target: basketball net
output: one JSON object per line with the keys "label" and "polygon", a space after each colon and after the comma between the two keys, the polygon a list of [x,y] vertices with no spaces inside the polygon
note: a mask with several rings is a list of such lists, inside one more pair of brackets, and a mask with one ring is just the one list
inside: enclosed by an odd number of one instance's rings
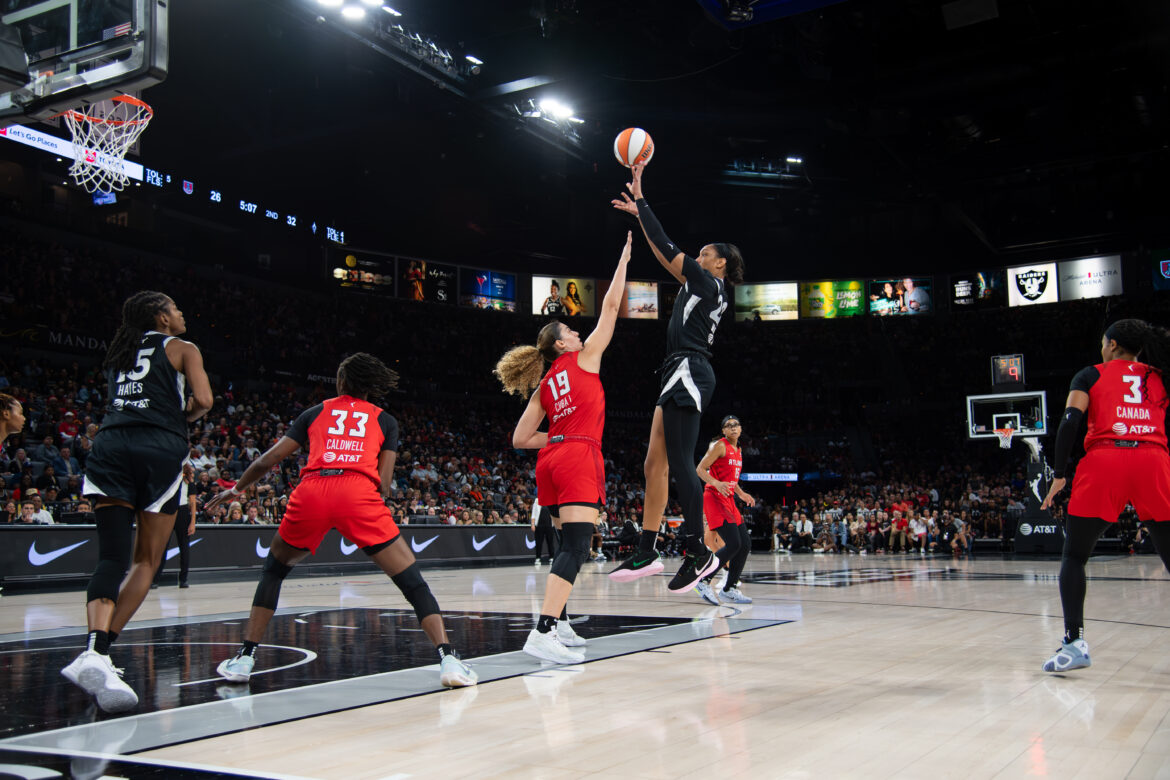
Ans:
{"label": "basketball net", "polygon": [[124,156],[153,117],[153,111],[148,104],[130,95],[119,95],[108,100],[98,101],[85,107],[85,112],[70,109],[63,114],[72,136],[74,162],[68,171],[73,179],[89,193],[121,191],[129,181],[124,171]]}
{"label": "basketball net", "polygon": [[1014,429],[1009,427],[1007,428],[1000,428],[994,429],[994,432],[999,441],[1001,448],[1010,449],[1012,437],[1014,433]]}

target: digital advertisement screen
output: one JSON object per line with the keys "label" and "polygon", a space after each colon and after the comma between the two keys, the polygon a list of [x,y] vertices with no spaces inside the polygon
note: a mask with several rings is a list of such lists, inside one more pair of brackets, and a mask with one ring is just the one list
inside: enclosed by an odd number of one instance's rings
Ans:
{"label": "digital advertisement screen", "polygon": [[504,311],[516,311],[516,277],[512,274],[506,274],[485,270],[463,268],[460,272],[460,303],[483,309],[492,309]]}
{"label": "digital advertisement screen", "polygon": [[950,280],[952,310],[1000,307],[1006,305],[1005,276],[1002,269],[976,271],[964,274],[951,275]]}
{"label": "digital advertisement screen", "polygon": [[865,313],[863,282],[858,280],[826,281],[800,283],[800,318],[836,318],[857,316]]}
{"label": "digital advertisement screen", "polygon": [[871,280],[868,285],[868,309],[870,314],[881,316],[904,316],[934,313],[934,304],[932,290],[932,277],[902,277],[893,279]]}
{"label": "digital advertisement screen", "polygon": [[594,280],[589,278],[532,276],[532,314],[543,315],[554,317],[581,316],[596,316],[596,305],[595,296],[597,284]]}
{"label": "digital advertisement screen", "polygon": [[1121,255],[1111,255],[1070,260],[1059,263],[1058,272],[1060,281],[1059,290],[1060,299],[1064,301],[1111,296],[1122,294]]}
{"label": "digital advertisement screen", "polygon": [[[634,281],[628,281],[619,307],[619,317],[623,318],[644,319],[658,319],[658,283],[654,282]],[[599,307],[609,288],[609,280],[598,280],[597,301]]]}
{"label": "digital advertisement screen", "polygon": [[1151,252],[1152,264],[1152,276],[1153,286],[1155,290],[1170,290],[1170,248],[1165,249],[1155,250]]}
{"label": "digital advertisement screen", "polygon": [[1009,306],[1017,306],[1050,303],[1059,301],[1056,263],[1045,263],[1033,265],[1008,268],[1006,274]]}
{"label": "digital advertisement screen", "polygon": [[117,198],[116,193],[98,190],[93,193],[93,201],[94,205],[113,205],[117,203]]}
{"label": "digital advertisement screen", "polygon": [[742,284],[735,287],[735,321],[758,320],[766,321],[777,320],[796,320],[799,314],[798,297],[798,285],[794,282],[782,283]]}
{"label": "digital advertisement screen", "polygon": [[454,266],[443,265],[422,260],[410,260],[403,258],[398,260],[399,288],[399,296],[412,300],[452,304],[456,303],[456,290],[458,269]]}
{"label": "digital advertisement screen", "polygon": [[395,258],[357,253],[333,253],[334,264],[331,270],[331,277],[337,285],[344,289],[382,295],[393,295],[395,288]]}

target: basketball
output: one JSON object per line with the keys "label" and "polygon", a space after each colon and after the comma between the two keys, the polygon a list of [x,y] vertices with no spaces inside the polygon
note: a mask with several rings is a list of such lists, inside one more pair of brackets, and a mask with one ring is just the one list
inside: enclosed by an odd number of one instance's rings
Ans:
{"label": "basketball", "polygon": [[638,163],[648,163],[653,156],[654,146],[651,136],[641,128],[634,127],[622,130],[614,140],[614,153],[619,163],[626,167],[630,167]]}

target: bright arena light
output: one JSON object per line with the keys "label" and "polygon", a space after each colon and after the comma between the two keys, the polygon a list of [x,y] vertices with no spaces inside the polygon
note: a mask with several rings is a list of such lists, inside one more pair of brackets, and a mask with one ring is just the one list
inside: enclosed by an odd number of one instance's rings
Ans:
{"label": "bright arena light", "polygon": [[346,19],[353,20],[359,20],[364,18],[366,12],[361,6],[347,5],[342,9],[341,13]]}
{"label": "bright arena light", "polygon": [[540,107],[545,113],[562,120],[572,117],[574,113],[573,109],[552,98],[546,98],[541,100]]}
{"label": "bright arena light", "polygon": [[344,0],[318,0],[318,3],[323,6],[331,8],[336,8],[341,6]]}
{"label": "bright arena light", "polygon": [[372,7],[376,7],[381,6],[383,0],[361,0],[361,2],[368,6]]}
{"label": "bright arena light", "polygon": [[382,6],[382,10],[393,16],[398,17],[402,16],[401,12],[387,5]]}
{"label": "bright arena light", "polygon": [[482,66],[484,63],[483,61],[472,55],[466,55],[465,59],[474,65]]}

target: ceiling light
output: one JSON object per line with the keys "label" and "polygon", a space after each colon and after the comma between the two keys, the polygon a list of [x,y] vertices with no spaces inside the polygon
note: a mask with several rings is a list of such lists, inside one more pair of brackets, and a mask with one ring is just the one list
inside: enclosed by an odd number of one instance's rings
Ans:
{"label": "ceiling light", "polygon": [[347,5],[342,9],[341,13],[346,19],[353,20],[359,20],[365,17],[365,11],[361,6]]}
{"label": "ceiling light", "polygon": [[567,119],[575,114],[573,109],[552,98],[545,98],[540,101],[540,108],[546,113],[550,114],[558,119]]}
{"label": "ceiling light", "polygon": [[336,8],[341,6],[344,0],[318,0],[318,3],[323,6],[331,8]]}
{"label": "ceiling light", "polygon": [[382,4],[382,0],[361,0],[361,2],[368,6],[374,7],[378,7]]}
{"label": "ceiling light", "polygon": [[466,55],[465,59],[474,65],[482,66],[484,63],[483,61],[472,55]]}
{"label": "ceiling light", "polygon": [[389,6],[383,6],[382,10],[393,16],[398,17],[402,16],[401,12]]}

